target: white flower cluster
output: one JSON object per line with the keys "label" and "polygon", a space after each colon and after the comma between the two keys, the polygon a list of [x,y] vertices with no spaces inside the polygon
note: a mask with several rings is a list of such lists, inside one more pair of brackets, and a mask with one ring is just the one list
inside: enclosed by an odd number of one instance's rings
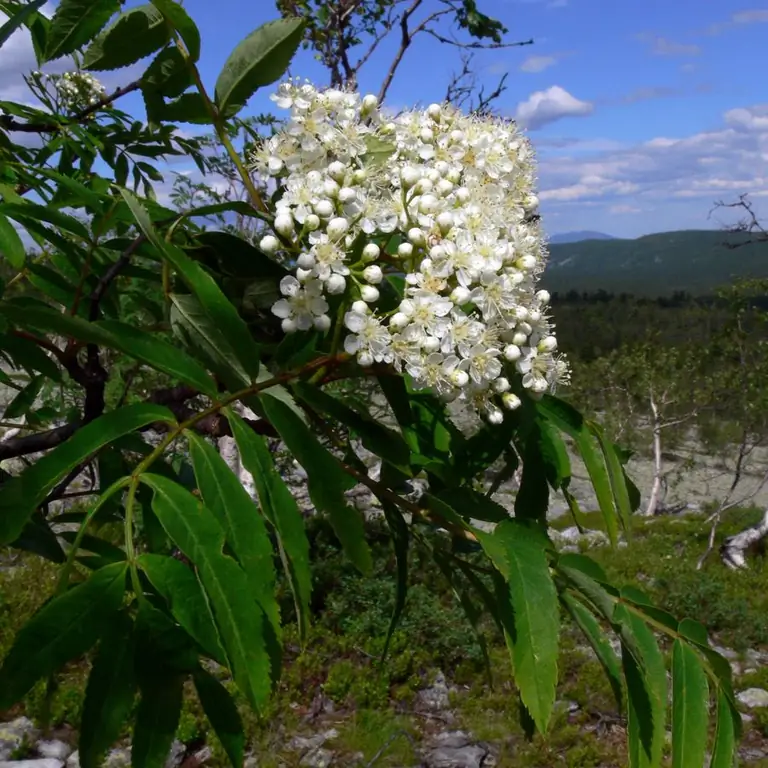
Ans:
{"label": "white flower cluster", "polygon": [[91,74],[82,72],[66,72],[60,75],[42,73],[38,71],[32,73],[33,77],[42,83],[46,81],[54,88],[57,94],[62,108],[71,112],[78,112],[95,104],[104,97],[106,91],[100,81]]}
{"label": "white flower cluster", "polygon": [[[281,251],[295,263],[295,275],[281,281],[282,298],[272,308],[287,331],[331,328],[330,306],[341,301],[348,332],[343,347],[363,366],[384,362],[410,374],[416,388],[429,388],[446,400],[464,399],[494,423],[503,420],[502,406],[512,410],[521,404],[509,380],[517,372],[524,388],[537,396],[568,380],[568,366],[556,353],[557,343],[547,316],[548,292],[536,288],[547,256],[536,219],[532,152],[528,142],[508,121],[464,115],[451,106],[436,104],[389,119],[379,111],[376,98],[333,89],[318,91],[310,84],[291,81],[281,84],[273,100],[292,113],[287,123],[254,154],[254,165],[259,172],[276,180],[279,191],[272,233],[261,240],[261,249],[269,253]],[[404,297],[397,308],[381,311],[379,285],[392,274],[405,278]]]}

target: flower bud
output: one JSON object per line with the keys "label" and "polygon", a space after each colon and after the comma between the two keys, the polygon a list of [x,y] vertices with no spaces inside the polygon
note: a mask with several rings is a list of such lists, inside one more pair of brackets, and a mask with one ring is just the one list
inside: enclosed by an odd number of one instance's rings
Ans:
{"label": "flower bud", "polygon": [[435,213],[437,211],[439,204],[437,197],[431,194],[424,194],[419,201],[419,211],[423,214],[427,215]]}
{"label": "flower bud", "polygon": [[334,273],[329,276],[325,283],[325,289],[328,294],[333,295],[342,294],[346,289],[346,279],[341,275]]}
{"label": "flower bud", "polygon": [[450,139],[455,143],[459,143],[463,141],[466,135],[460,130],[453,130],[450,134]]}
{"label": "flower bud", "polygon": [[493,405],[489,405],[486,414],[488,421],[493,425],[498,425],[502,423],[504,419],[503,412],[497,407]]}
{"label": "flower bud", "polygon": [[540,395],[545,393],[549,387],[549,386],[546,380],[541,378],[537,378],[533,380],[531,386],[531,390],[535,393]]}
{"label": "flower bud", "polygon": [[297,325],[296,321],[292,318],[286,318],[281,321],[281,325],[282,329],[286,334],[295,332],[297,329]]}
{"label": "flower bud", "polygon": [[463,370],[457,368],[451,373],[449,377],[451,381],[456,387],[463,388],[468,384],[469,380],[469,375]]}
{"label": "flower bud", "polygon": [[327,170],[328,174],[332,179],[340,184],[343,182],[347,168],[341,161],[334,161],[329,164]]}
{"label": "flower bud", "polygon": [[374,363],[374,359],[371,353],[366,351],[363,351],[358,354],[357,359],[358,364],[362,367],[369,367]]}
{"label": "flower bud", "polygon": [[342,204],[347,204],[352,202],[357,199],[358,194],[356,190],[350,187],[342,187],[339,192],[338,198]]}
{"label": "flower bud", "polygon": [[442,114],[442,105],[435,103],[429,105],[427,109],[427,113],[434,121],[439,121]]}
{"label": "flower bud", "polygon": [[443,178],[438,181],[435,188],[437,193],[442,197],[446,197],[452,192],[454,188],[454,184],[447,179]]}
{"label": "flower bud", "polygon": [[438,261],[444,258],[446,254],[446,250],[444,246],[440,245],[435,245],[430,249],[429,253],[432,260],[436,260]]}
{"label": "flower bud", "polygon": [[326,199],[322,199],[317,202],[314,206],[315,213],[322,218],[328,218],[333,215],[335,209],[332,202]]}
{"label": "flower bud", "polygon": [[506,409],[511,411],[515,410],[521,406],[522,402],[520,398],[516,394],[509,392],[502,394],[502,403]]}
{"label": "flower bud", "polygon": [[470,198],[470,191],[465,187],[460,187],[455,192],[457,200],[464,205]]}
{"label": "flower bud", "polygon": [[297,258],[297,264],[300,268],[305,269],[313,269],[316,264],[314,254],[305,252],[300,254]]}
{"label": "flower bud", "polygon": [[311,232],[317,230],[320,226],[320,219],[315,213],[307,215],[304,222],[304,226],[306,230]]}
{"label": "flower bud", "polygon": [[436,352],[440,349],[440,340],[433,336],[427,336],[421,344],[421,348],[428,354]]}
{"label": "flower bud", "polygon": [[354,170],[352,174],[352,180],[354,184],[361,184],[365,181],[367,177],[367,173],[365,169],[360,168]]}
{"label": "flower bud", "polygon": [[433,187],[433,182],[429,178],[423,177],[415,184],[414,189],[416,193],[422,195],[432,191]]}
{"label": "flower bud", "polygon": [[346,218],[341,217],[337,217],[331,219],[328,223],[326,231],[331,240],[338,240],[349,230],[349,223]]}
{"label": "flower bud", "polygon": [[420,134],[420,138],[423,143],[432,143],[434,140],[434,132],[428,128],[423,128]]}
{"label": "flower bud", "polygon": [[520,331],[516,331],[512,338],[512,343],[518,346],[522,346],[526,344],[528,340],[528,335]]}
{"label": "flower bud", "polygon": [[415,227],[408,230],[407,236],[411,244],[418,247],[423,247],[426,243],[426,237],[422,229]]}
{"label": "flower bud", "polygon": [[533,323],[537,323],[541,318],[541,312],[538,310],[529,310],[529,320]]}
{"label": "flower bud", "polygon": [[366,285],[361,287],[360,292],[362,300],[367,303],[371,303],[375,302],[379,299],[380,293],[378,289],[370,285]]}
{"label": "flower bud", "polygon": [[309,269],[297,268],[296,272],[296,276],[298,280],[303,284],[313,276],[313,270]]}
{"label": "flower bud", "polygon": [[401,258],[406,259],[411,257],[413,253],[413,244],[404,242],[398,246],[398,256]]}
{"label": "flower bud", "polygon": [[378,106],[378,98],[372,94],[368,94],[363,97],[361,105],[363,114],[367,114],[375,110]]}
{"label": "flower bud", "polygon": [[524,207],[526,211],[530,213],[538,209],[539,205],[539,199],[536,195],[532,194],[526,198],[524,203]]}
{"label": "flower bud", "polygon": [[445,178],[449,181],[454,185],[459,183],[461,179],[461,173],[459,169],[455,168],[451,168],[447,173]]}
{"label": "flower bud", "polygon": [[380,254],[380,250],[379,246],[374,243],[368,243],[363,249],[362,253],[362,257],[363,261],[368,262],[374,261],[378,258]]}
{"label": "flower bud", "polygon": [[409,324],[409,317],[402,312],[397,312],[390,318],[389,325],[390,329],[395,330],[400,330]]}
{"label": "flower bud", "polygon": [[277,233],[285,237],[289,237],[294,231],[294,223],[292,215],[285,212],[277,215],[274,221],[274,228]]}
{"label": "flower bud", "polygon": [[542,289],[536,293],[535,298],[542,304],[548,304],[551,299],[550,293],[546,290]]}
{"label": "flower bud", "polygon": [[363,278],[370,284],[377,284],[381,282],[383,278],[383,273],[380,267],[372,264],[365,268],[363,272]]}
{"label": "flower bud", "polygon": [[266,235],[260,240],[259,247],[264,253],[270,255],[275,253],[280,248],[280,244],[277,238],[272,235]]}
{"label": "flower bud", "polygon": [[397,127],[394,122],[387,122],[381,126],[381,133],[387,135],[391,134],[395,132]]}
{"label": "flower bud", "polygon": [[508,391],[510,389],[511,385],[508,379],[504,377],[500,377],[493,381],[492,386],[493,391],[498,394],[501,394]]}
{"label": "flower bud", "polygon": [[417,183],[421,177],[421,175],[419,171],[411,166],[406,166],[401,171],[401,181],[404,189],[409,189]]}
{"label": "flower bud", "polygon": [[527,254],[517,259],[516,265],[519,269],[529,271],[535,268],[537,263],[536,259],[533,255]]}
{"label": "flower bud", "polygon": [[279,286],[282,295],[288,297],[293,297],[297,295],[300,289],[299,282],[293,276],[287,275],[281,279]]}
{"label": "flower bud", "polygon": [[355,300],[351,306],[351,310],[359,314],[367,314],[370,312],[370,308],[368,306],[365,302],[360,300]]}
{"label": "flower bud", "polygon": [[506,360],[513,362],[517,360],[521,357],[521,350],[517,344],[511,344],[504,347],[503,354]]}
{"label": "flower bud", "polygon": [[323,183],[323,191],[325,195],[329,198],[333,198],[337,197],[340,190],[340,187],[338,183],[332,179],[326,179]]}
{"label": "flower bud", "polygon": [[557,347],[557,340],[555,336],[549,335],[540,340],[537,346],[538,351],[544,353],[553,352]]}
{"label": "flower bud", "polygon": [[441,233],[444,235],[448,233],[454,225],[454,217],[452,213],[447,211],[439,213],[436,220]]}
{"label": "flower bud", "polygon": [[467,303],[470,299],[471,291],[465,287],[461,286],[457,286],[450,295],[450,298],[453,303],[457,305],[462,305]]}
{"label": "flower bud", "polygon": [[314,325],[315,329],[321,332],[326,332],[330,329],[331,325],[331,318],[327,315],[321,315],[314,318]]}

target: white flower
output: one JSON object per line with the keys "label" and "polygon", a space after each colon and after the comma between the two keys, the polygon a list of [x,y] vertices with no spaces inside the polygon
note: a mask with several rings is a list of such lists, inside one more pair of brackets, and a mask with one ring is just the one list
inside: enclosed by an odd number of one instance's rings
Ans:
{"label": "white flower", "polygon": [[380,362],[384,360],[390,343],[390,333],[381,323],[379,319],[372,315],[359,312],[353,310],[345,314],[344,321],[345,325],[353,334],[346,337],[344,344],[345,351],[351,354],[356,354],[359,358],[361,354],[369,354],[373,360]]}
{"label": "white flower", "polygon": [[[277,301],[272,308],[272,313],[284,321],[289,321],[287,327],[299,330],[308,330],[312,328],[316,318],[326,313],[329,308],[327,301],[323,298],[320,283],[316,281],[309,281],[302,286],[298,281],[288,282],[295,279],[286,277],[281,282],[281,291],[286,297]],[[285,322],[283,326],[287,331]]]}
{"label": "white flower", "polygon": [[503,369],[501,363],[498,359],[501,353],[499,349],[495,348],[488,348],[481,344],[477,344],[469,350],[469,356],[460,362],[463,370],[467,371],[471,380],[477,385],[482,385],[495,379],[500,375]]}

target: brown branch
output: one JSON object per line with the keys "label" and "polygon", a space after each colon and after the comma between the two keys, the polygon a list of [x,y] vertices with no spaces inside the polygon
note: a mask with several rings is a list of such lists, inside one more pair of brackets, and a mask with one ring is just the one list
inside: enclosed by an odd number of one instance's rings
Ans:
{"label": "brown branch", "polygon": [[463,49],[486,50],[494,50],[525,46],[535,44],[533,39],[508,43],[498,42],[500,43],[485,43],[477,41],[473,42],[464,42],[454,39],[445,37],[431,29],[419,30],[424,31],[436,38],[439,42]]}
{"label": "brown branch", "polygon": [[409,22],[410,18],[421,5],[424,0],[413,0],[412,4],[404,11],[400,19],[401,39],[400,46],[390,66],[378,95],[378,99],[380,103],[383,101],[394,77],[395,73],[412,41],[413,34],[409,28]]}
{"label": "brown branch", "polygon": [[741,194],[736,202],[728,203],[717,201],[710,212],[709,217],[717,210],[722,208],[743,209],[744,216],[732,226],[725,229],[728,234],[744,234],[748,236],[740,242],[727,241],[723,244],[726,248],[734,250],[750,244],[768,242],[768,232],[756,213],[752,203],[748,198],[748,194]]}
{"label": "brown branch", "polygon": [[141,81],[137,80],[127,85],[119,88],[110,94],[106,95],[72,117],[60,122],[34,123],[21,123],[6,115],[0,116],[0,128],[10,131],[28,133],[55,133],[70,125],[81,123],[99,110],[110,105],[120,97],[140,89]]}
{"label": "brown branch", "polygon": [[104,295],[112,282],[119,274],[128,263],[133,255],[138,249],[148,239],[142,234],[135,238],[120,256],[105,272],[100,278],[90,297],[90,301],[89,318],[92,322],[98,319],[100,308],[100,303]]}

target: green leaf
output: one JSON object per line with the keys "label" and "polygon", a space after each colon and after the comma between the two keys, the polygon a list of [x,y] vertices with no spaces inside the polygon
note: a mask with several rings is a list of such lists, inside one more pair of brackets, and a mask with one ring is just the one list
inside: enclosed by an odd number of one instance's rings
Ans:
{"label": "green leaf", "polygon": [[576,441],[579,452],[590,477],[605,523],[607,532],[612,545],[616,546],[618,539],[618,517],[608,471],[602,455],[598,453],[595,447],[595,439],[591,433],[586,430],[580,433]]}
{"label": "green leaf", "polygon": [[304,20],[297,18],[282,18],[265,24],[254,31],[237,46],[227,60],[217,80],[215,87],[215,101],[220,113],[228,117],[234,116],[246,103],[257,89],[275,82],[284,74],[301,42],[305,26]]}
{"label": "green leaf", "polygon": [[212,117],[202,96],[198,91],[183,94],[173,101],[166,103],[158,113],[158,117],[164,121],[198,124],[208,124],[212,122]]}
{"label": "green leaf", "polygon": [[607,676],[619,709],[623,707],[623,688],[620,662],[610,643],[596,618],[583,604],[567,593],[561,596],[562,601],[571,616],[584,635],[595,653]]}
{"label": "green leaf", "polygon": [[[147,89],[150,88],[163,96],[170,97],[178,96],[192,84],[193,80],[189,66],[178,48],[172,46],[161,51],[152,62],[141,78],[143,87]],[[163,110],[158,106],[158,116]]]}
{"label": "green leaf", "polygon": [[40,222],[45,222],[52,225],[55,229],[60,229],[84,240],[89,240],[89,232],[85,225],[74,217],[60,212],[54,208],[26,201],[22,203],[0,203],[0,213],[4,214],[24,225],[31,226]]}
{"label": "green leaf", "polygon": [[19,630],[0,670],[0,710],[7,710],[23,698],[37,681],[52,674],[67,662],[87,652],[113,623],[115,614],[122,607],[127,566],[122,563],[108,566],[97,571],[86,581],[47,603]]}
{"label": "green leaf", "polygon": [[263,513],[277,533],[281,559],[294,599],[301,638],[304,637],[309,623],[309,604],[311,593],[311,576],[309,564],[309,546],[302,515],[293,496],[275,467],[273,458],[262,437],[249,428],[242,419],[231,411],[226,411],[227,417],[239,450],[243,465],[252,476]]}
{"label": "green leaf", "polygon": [[114,342],[108,345],[114,347],[162,372],[191,386],[203,393],[212,397],[218,396],[218,389],[216,384],[203,367],[175,346],[126,323],[105,320],[96,323],[97,327],[104,329],[114,337]]}
{"label": "green leaf", "polygon": [[194,682],[197,693],[204,712],[230,760],[233,767],[238,768],[243,765],[245,744],[245,735],[242,722],[236,705],[226,688],[214,677],[200,668],[194,675]]}
{"label": "green leaf", "polygon": [[50,61],[74,52],[90,41],[107,23],[114,14],[120,11],[120,0],[61,0],[52,18],[47,34],[45,60]]}
{"label": "green leaf", "polygon": [[395,145],[390,142],[381,139],[370,134],[365,140],[366,150],[361,157],[362,162],[365,167],[371,168],[383,165],[393,155],[396,150]]}
{"label": "green leaf", "polygon": [[347,504],[344,493],[354,484],[334,457],[323,447],[309,428],[287,404],[264,392],[260,398],[269,421],[276,429],[288,448],[307,473],[310,498],[319,511],[328,514],[333,528],[347,555],[355,566],[364,574],[371,573],[372,561],[370,550],[366,541],[362,517],[359,512]]}
{"label": "green leaf", "polygon": [[2,417],[5,419],[14,419],[24,415],[32,408],[46,380],[44,376],[36,376],[21,390],[20,390],[6,407]]}
{"label": "green leaf", "polygon": [[225,534],[214,515],[190,493],[170,479],[146,473],[141,480],[154,490],[153,509],[170,538],[198,569],[201,581],[208,597],[224,648],[230,661],[234,680],[250,703],[257,709],[269,695],[271,662],[265,649],[263,613],[250,594],[250,585],[245,574],[233,559],[223,554]]}
{"label": "green leaf", "polygon": [[280,619],[278,606],[274,591],[275,585],[274,554],[264,522],[255,504],[239,480],[232,472],[216,449],[198,435],[188,431],[187,435],[192,463],[200,492],[207,508],[211,510],[225,531],[227,541],[249,580],[251,593],[269,618],[279,637],[280,631]]}
{"label": "green leaf", "polygon": [[179,722],[182,708],[185,675],[168,669],[154,668],[151,674],[143,675],[140,679],[141,697],[137,709],[132,741],[131,756],[132,768],[163,768],[168,757]]}
{"label": "green leaf", "polygon": [[571,478],[571,470],[570,461],[565,444],[556,430],[545,420],[538,420],[539,432],[539,446],[547,480],[553,489],[557,490],[568,486]]}
{"label": "green leaf", "polygon": [[667,700],[667,681],[664,659],[653,633],[644,622],[625,606],[619,605],[615,612],[616,622],[622,643],[622,660],[627,688],[628,709],[627,714],[627,731],[630,768],[660,768],[664,743]]}
{"label": "green leaf", "polygon": [[51,490],[75,467],[99,449],[116,439],[154,422],[175,423],[175,417],[166,407],[150,404],[135,404],[118,409],[98,418],[76,431],[74,435],[21,473],[0,485],[0,544],[10,543],[20,534],[33,511],[46,497]]}
{"label": "green leaf", "polygon": [[25,24],[30,17],[48,1],[46,0],[32,0],[19,10],[12,14],[10,17],[0,29],[0,48],[3,46],[15,31]]}
{"label": "green leaf", "polygon": [[[523,701],[540,732],[546,731],[555,701],[555,688],[557,681],[557,661],[559,637],[559,609],[556,590],[550,574],[546,551],[546,538],[528,526],[513,520],[498,525],[491,536],[483,535],[479,540],[508,584],[510,601],[514,616],[514,632],[509,637],[515,680]],[[489,539],[493,540],[494,546],[489,546]]]}
{"label": "green leaf", "polygon": [[201,43],[199,30],[194,22],[180,4],[174,0],[151,0],[152,4],[162,13],[166,20],[180,35],[186,46],[190,59],[195,62],[199,59]]}
{"label": "green leaf", "polygon": [[153,554],[143,554],[138,559],[139,566],[146,574],[152,585],[167,602],[171,613],[178,622],[211,658],[224,665],[228,663],[205,593],[194,571],[173,557]]}
{"label": "green leaf", "polygon": [[631,523],[632,507],[624,469],[620,461],[615,447],[605,436],[603,429],[595,424],[589,423],[589,429],[596,436],[603,455],[616,508],[618,509],[622,526],[627,536],[631,536]]}
{"label": "green leaf", "polygon": [[206,314],[231,345],[240,363],[249,376],[255,378],[259,370],[259,350],[246,324],[213,279],[201,266],[190,259],[184,252],[172,245],[167,243],[158,236],[147,213],[135,197],[125,189],[120,191],[136,219],[141,230],[164,257],[173,265],[196,296]]}
{"label": "green leaf", "polygon": [[672,768],[697,768],[705,764],[705,753],[708,734],[708,704],[709,692],[706,674],[697,653],[684,641],[676,639],[673,646],[672,665]]}
{"label": "green leaf", "polygon": [[102,638],[87,683],[78,745],[81,768],[98,768],[105,753],[120,736],[133,705],[137,685],[134,670],[135,639],[133,622],[126,613],[118,613],[113,619]]}
{"label": "green leaf", "polygon": [[382,459],[399,468],[408,468],[410,452],[407,444],[399,434],[381,424],[369,416],[363,415],[355,411],[338,399],[326,393],[318,387],[307,384],[299,383],[294,388],[299,397],[317,411],[350,428],[354,434],[360,437],[364,447]]}
{"label": "green leaf", "polygon": [[717,722],[713,747],[713,753],[709,768],[734,768],[735,762],[737,723],[740,719],[740,714],[732,705],[725,693],[719,691],[717,697]]}
{"label": "green leaf", "polygon": [[549,488],[547,484],[549,469],[545,461],[545,450],[541,444],[547,445],[540,424],[535,420],[529,427],[529,431],[522,444],[523,471],[519,489],[515,498],[515,517],[522,520],[529,520],[539,522],[544,522],[549,504]]}
{"label": "green leaf", "polygon": [[0,214],[0,254],[17,270],[23,269],[26,257],[25,248],[22,240],[13,224],[4,216]]}
{"label": "green leaf", "polygon": [[115,22],[98,35],[85,52],[82,65],[84,69],[99,71],[113,70],[128,66],[154,53],[169,41],[170,34],[162,14],[150,3],[129,10],[121,14]]}
{"label": "green leaf", "polygon": [[477,491],[467,487],[460,487],[456,488],[449,488],[437,494],[438,498],[451,506],[464,518],[499,523],[509,519],[511,514],[503,507]]}
{"label": "green leaf", "polygon": [[382,661],[386,658],[390,642],[399,622],[405,607],[408,587],[408,556],[410,540],[409,528],[399,508],[390,502],[383,502],[382,507],[391,533],[396,562],[396,580],[395,603],[382,654]]}

